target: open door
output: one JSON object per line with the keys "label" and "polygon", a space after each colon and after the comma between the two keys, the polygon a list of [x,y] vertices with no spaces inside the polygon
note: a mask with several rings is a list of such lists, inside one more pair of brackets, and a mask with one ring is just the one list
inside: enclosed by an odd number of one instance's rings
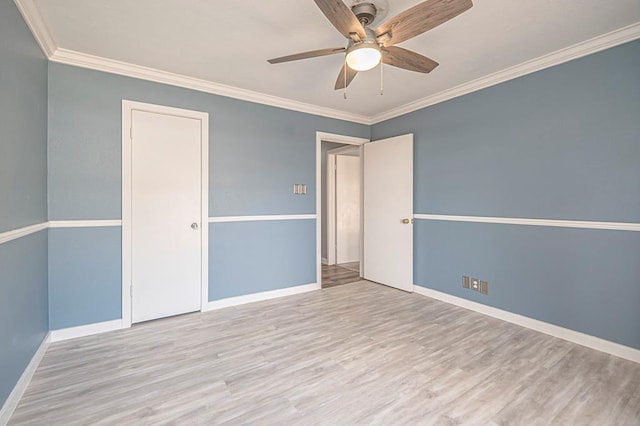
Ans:
{"label": "open door", "polygon": [[411,292],[413,291],[413,134],[409,134],[364,144],[364,270],[363,277],[368,280]]}

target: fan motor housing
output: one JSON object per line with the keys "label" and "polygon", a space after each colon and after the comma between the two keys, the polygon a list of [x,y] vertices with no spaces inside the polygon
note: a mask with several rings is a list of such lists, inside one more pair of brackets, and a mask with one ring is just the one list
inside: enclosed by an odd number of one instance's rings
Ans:
{"label": "fan motor housing", "polygon": [[377,9],[374,4],[370,3],[363,3],[365,2],[354,5],[351,9],[363,26],[371,25],[375,19],[377,13]]}

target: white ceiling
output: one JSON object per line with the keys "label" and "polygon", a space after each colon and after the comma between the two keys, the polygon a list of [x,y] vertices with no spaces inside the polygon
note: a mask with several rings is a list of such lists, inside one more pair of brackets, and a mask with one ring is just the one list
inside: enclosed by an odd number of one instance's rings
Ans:
{"label": "white ceiling", "polygon": [[[39,11],[57,47],[170,72],[364,116],[373,116],[521,63],[638,22],[640,18],[640,0],[475,0],[473,8],[450,21],[401,45],[432,58],[441,64],[429,75],[384,66],[384,96],[379,96],[380,74],[378,69],[359,74],[348,89],[348,99],[344,101],[342,92],[332,90],[343,59],[342,54],[273,65],[268,64],[266,59],[304,51],[346,45],[345,40],[329,22],[311,0],[224,1],[194,0],[36,0]],[[388,18],[420,2],[420,0],[387,0],[389,4]]]}

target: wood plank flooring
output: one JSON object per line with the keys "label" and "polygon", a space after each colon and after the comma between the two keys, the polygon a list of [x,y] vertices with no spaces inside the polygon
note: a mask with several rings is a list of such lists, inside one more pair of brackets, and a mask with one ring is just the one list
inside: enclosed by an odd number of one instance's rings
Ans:
{"label": "wood plank flooring", "polygon": [[322,265],[322,288],[328,288],[360,281],[359,268],[359,262],[351,262],[353,263],[348,263],[336,265]]}
{"label": "wood plank flooring", "polygon": [[640,425],[640,365],[416,294],[415,295],[363,281],[353,284],[206,313],[198,313],[140,324],[129,329],[52,344],[9,423],[14,425],[247,424],[311,424],[542,425]]}

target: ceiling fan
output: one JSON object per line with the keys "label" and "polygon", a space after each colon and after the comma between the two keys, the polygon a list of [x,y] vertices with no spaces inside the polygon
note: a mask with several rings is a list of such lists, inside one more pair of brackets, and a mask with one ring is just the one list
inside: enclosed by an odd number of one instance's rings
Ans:
{"label": "ceiling fan", "polygon": [[316,50],[280,57],[268,60],[272,64],[341,53],[346,52],[345,63],[340,71],[334,89],[338,90],[347,87],[359,72],[372,69],[381,62],[392,66],[423,73],[429,73],[440,64],[430,58],[395,45],[421,34],[457,16],[473,6],[472,0],[428,0],[408,9],[383,23],[374,29],[370,28],[379,12],[374,0],[357,2],[350,8],[341,0],[314,0],[316,4],[337,30],[349,40],[347,46]]}

